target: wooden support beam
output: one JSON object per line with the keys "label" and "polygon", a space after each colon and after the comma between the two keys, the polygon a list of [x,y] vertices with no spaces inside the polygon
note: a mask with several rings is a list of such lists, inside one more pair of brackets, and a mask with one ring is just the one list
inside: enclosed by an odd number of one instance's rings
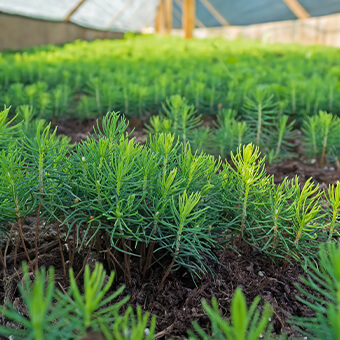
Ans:
{"label": "wooden support beam", "polygon": [[63,21],[66,22],[68,22],[72,16],[80,7],[85,1],[86,0],[80,0],[76,5],[67,15],[64,19]]}
{"label": "wooden support beam", "polygon": [[[195,23],[198,27],[203,28],[207,27],[196,17],[195,19]],[[182,17],[180,15],[180,13],[174,6],[173,11],[174,15],[178,16],[176,17],[178,18]],[[181,8],[182,8],[182,0],[174,0],[177,5]]]}
{"label": "wooden support beam", "polygon": [[196,25],[201,28],[205,28],[206,27],[196,16],[195,21],[195,25]]}
{"label": "wooden support beam", "polygon": [[125,4],[114,16],[111,20],[109,24],[106,29],[109,30],[110,30],[118,18],[122,16],[122,15],[134,1],[135,0],[130,0],[125,3]]}
{"label": "wooden support beam", "polygon": [[169,35],[171,34],[172,26],[172,20],[173,8],[173,4],[172,0],[165,0],[164,8],[165,14],[165,24],[166,34]]}
{"label": "wooden support beam", "polygon": [[155,31],[159,34],[163,34],[164,32],[165,21],[165,17],[164,13],[165,11],[164,0],[160,0],[155,21]]}
{"label": "wooden support beam", "polygon": [[209,1],[210,0],[201,0],[201,1],[204,5],[217,20],[219,21],[222,26],[229,26],[229,24],[228,22],[216,9]]}
{"label": "wooden support beam", "polygon": [[195,22],[195,0],[184,0],[182,9],[183,15],[182,21],[183,23],[184,35],[185,39],[189,39],[193,37],[193,33]]}
{"label": "wooden support beam", "polygon": [[283,1],[290,9],[298,19],[303,19],[310,18],[310,15],[297,0],[283,0]]}

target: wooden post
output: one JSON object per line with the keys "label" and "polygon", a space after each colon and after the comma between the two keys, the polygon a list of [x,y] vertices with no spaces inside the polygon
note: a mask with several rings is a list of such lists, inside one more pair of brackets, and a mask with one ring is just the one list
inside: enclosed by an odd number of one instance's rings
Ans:
{"label": "wooden post", "polygon": [[[206,27],[198,18],[197,16],[195,19],[195,25],[201,28],[205,28]],[[180,13],[174,6],[173,11],[173,15],[180,19],[181,17]],[[179,7],[182,8],[183,6],[182,1],[184,0],[174,0]]]}
{"label": "wooden post", "polygon": [[310,17],[310,15],[300,3],[296,0],[283,0],[285,3],[290,9],[298,19],[305,19]]}
{"label": "wooden post", "polygon": [[195,0],[184,0],[183,5],[183,10],[182,8],[183,16],[182,22],[184,33],[185,40],[193,37],[193,33],[195,22]]}
{"label": "wooden post", "polygon": [[86,0],[80,0],[76,5],[75,7],[71,9],[71,10],[64,19],[63,21],[66,22],[68,22],[72,16],[80,7],[85,1]]}
{"label": "wooden post", "polygon": [[163,34],[164,32],[164,6],[164,0],[160,0],[157,12],[155,23],[155,29],[158,34]]}
{"label": "wooden post", "polygon": [[166,34],[169,35],[171,34],[172,24],[173,5],[173,4],[172,0],[165,0],[165,22]]}
{"label": "wooden post", "polygon": [[201,0],[202,3],[210,12],[222,25],[223,26],[228,26],[229,24],[225,18],[221,15],[209,1],[210,0]]}

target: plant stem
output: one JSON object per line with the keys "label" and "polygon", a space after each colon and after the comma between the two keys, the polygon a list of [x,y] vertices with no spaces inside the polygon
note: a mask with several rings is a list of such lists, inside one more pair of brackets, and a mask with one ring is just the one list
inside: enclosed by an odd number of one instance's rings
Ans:
{"label": "plant stem", "polygon": [[244,235],[245,222],[247,206],[247,202],[249,193],[249,185],[246,184],[246,191],[244,197],[243,207],[242,211],[242,215],[240,228],[240,232],[238,248],[240,248],[242,239]]}
{"label": "plant stem", "polygon": [[126,241],[125,239],[122,239],[122,247],[124,251],[124,262],[125,272],[124,270],[125,282],[130,286],[131,284],[131,279],[130,262],[130,255],[125,252],[127,252]]}
{"label": "plant stem", "polygon": [[59,247],[62,261],[63,271],[65,279],[66,279],[67,276],[66,267],[63,251],[62,246],[60,232],[59,228],[61,227],[59,226],[57,226],[57,231]]}
{"label": "plant stem", "polygon": [[260,140],[262,125],[262,106],[263,105],[259,104],[258,109],[258,117],[257,132],[257,136],[256,140],[257,146],[260,146]]}
{"label": "plant stem", "polygon": [[39,188],[40,198],[38,210],[37,215],[35,233],[35,261],[36,271],[38,268],[38,258],[39,254],[38,249],[38,243],[39,227],[41,208],[42,204],[43,182],[43,154],[39,149]]}
{"label": "plant stem", "polygon": [[6,266],[5,259],[2,252],[1,247],[0,249],[0,262],[2,265],[4,270],[4,274],[6,274]]}
{"label": "plant stem", "polygon": [[334,231],[335,223],[337,219],[338,213],[337,215],[337,210],[333,210],[332,219],[330,225],[329,235],[328,238],[328,242],[330,242]]}
{"label": "plant stem", "polygon": [[93,237],[90,244],[89,249],[85,258],[83,262],[83,265],[81,269],[78,273],[75,279],[76,282],[80,276],[83,272],[87,263],[87,260],[89,256],[92,249],[95,238]]}
{"label": "plant stem", "polygon": [[33,265],[32,263],[28,252],[26,247],[23,233],[21,220],[20,216],[21,215],[17,213],[17,217],[18,217],[17,221],[19,229],[19,233],[21,240],[26,256],[29,263],[30,269],[33,273],[34,271]]}
{"label": "plant stem", "polygon": [[38,247],[38,241],[39,227],[40,217],[39,219],[41,208],[41,200],[40,200],[38,209],[36,222],[35,233],[35,259],[36,263],[35,264],[36,269],[38,269],[38,258],[39,254]]}
{"label": "plant stem", "polygon": [[[154,253],[155,242],[150,242],[150,244],[148,248],[148,252],[147,256],[146,261],[143,272],[143,278],[145,277],[147,269],[150,267],[152,261],[153,251]],[[154,220],[153,233],[156,234],[157,228],[157,219]]]}
{"label": "plant stem", "polygon": [[170,264],[161,281],[158,291],[161,291],[162,290],[166,279],[170,273],[175,261],[175,257],[174,256]]}
{"label": "plant stem", "polygon": [[324,137],[323,146],[320,162],[320,167],[323,168],[325,164],[325,156],[327,144],[327,139],[328,135],[327,135]]}

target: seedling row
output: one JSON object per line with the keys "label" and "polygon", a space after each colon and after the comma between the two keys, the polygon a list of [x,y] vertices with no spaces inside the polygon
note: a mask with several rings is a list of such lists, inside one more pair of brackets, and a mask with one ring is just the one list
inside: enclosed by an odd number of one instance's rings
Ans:
{"label": "seedling row", "polygon": [[122,111],[129,117],[138,116],[142,118],[158,112],[166,98],[177,94],[188,99],[201,114],[216,114],[220,108],[231,109],[240,113],[249,106],[252,112],[253,103],[248,101],[258,97],[258,90],[266,90],[271,110],[278,116],[286,114],[300,124],[309,116],[323,110],[337,115],[340,111],[340,86],[339,49],[311,46],[306,47],[286,45],[284,50],[281,45],[270,45],[241,41],[231,43],[222,39],[196,40],[188,42],[175,37],[165,40],[155,37],[141,37],[114,41],[76,42],[59,47],[51,46],[16,52],[6,52],[0,55],[0,105],[12,105],[13,110],[23,104],[35,107],[35,116],[47,119],[74,116],[81,118],[97,117],[109,111]]}
{"label": "seedling row", "polygon": [[208,153],[225,158],[232,152],[236,152],[238,145],[252,143],[259,147],[262,153],[266,158],[267,163],[277,162],[297,156],[296,149],[298,144],[303,146],[302,150],[305,161],[314,162],[316,166],[323,167],[332,163],[339,167],[340,145],[340,119],[333,114],[321,111],[316,115],[309,116],[302,124],[302,135],[296,128],[295,122],[286,115],[276,115],[272,99],[266,91],[258,89],[253,99],[248,98],[247,107],[242,116],[232,109],[220,109],[213,127],[203,125],[202,116],[195,114],[195,108],[178,95],[170,97],[163,106],[163,112],[150,118],[146,131],[152,134],[159,133],[174,133],[185,145],[188,140],[193,148],[199,151],[203,150]]}

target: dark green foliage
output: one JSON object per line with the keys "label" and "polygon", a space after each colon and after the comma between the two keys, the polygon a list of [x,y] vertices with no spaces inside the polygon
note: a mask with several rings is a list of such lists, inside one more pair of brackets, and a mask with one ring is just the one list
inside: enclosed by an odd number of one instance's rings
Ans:
{"label": "dark green foliage", "polygon": [[298,290],[303,294],[303,297],[298,296],[296,297],[314,312],[314,316],[307,318],[293,318],[292,323],[297,326],[299,331],[310,339],[326,339],[335,340],[340,338],[340,301],[339,297],[340,287],[340,248],[338,244],[331,243],[326,246],[324,244],[320,249],[319,256],[317,263],[309,261],[307,272],[307,277],[302,278],[303,285],[297,285]]}
{"label": "dark green foliage", "polygon": [[[216,219],[214,205],[205,205],[214,191],[214,184],[219,180],[215,175],[218,170],[219,164],[213,157],[203,154],[192,154],[188,143],[184,148],[171,134],[160,134],[151,138],[147,147],[142,147],[127,139],[125,134],[126,126],[117,114],[108,114],[103,120],[103,133],[97,133],[99,139],[89,138],[84,142],[79,144],[71,159],[72,165],[72,191],[79,202],[67,212],[64,224],[68,225],[70,231],[76,226],[79,243],[90,242],[87,238],[80,237],[82,228],[91,239],[101,230],[108,233],[112,246],[123,253],[140,256],[134,248],[141,242],[144,247],[156,243],[154,251],[165,250],[173,254],[176,259],[176,264],[193,269],[197,268],[202,271],[204,266],[202,254],[208,255],[211,247],[217,242],[205,231]],[[144,259],[149,267],[148,260]]]}
{"label": "dark green foliage", "polygon": [[251,140],[249,137],[249,127],[245,121],[241,122],[236,119],[237,114],[236,111],[229,109],[228,110],[222,109],[217,118],[216,130],[212,136],[213,140],[210,147],[213,153],[219,155],[224,158],[228,157],[231,152],[235,152],[238,146],[242,144],[245,144]]}

